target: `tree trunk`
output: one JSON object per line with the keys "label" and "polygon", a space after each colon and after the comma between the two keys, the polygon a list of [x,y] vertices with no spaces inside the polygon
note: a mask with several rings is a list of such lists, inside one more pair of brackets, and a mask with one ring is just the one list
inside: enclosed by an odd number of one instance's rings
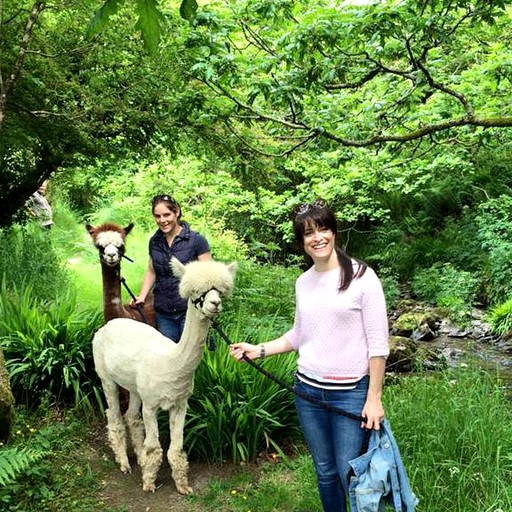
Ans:
{"label": "tree trunk", "polygon": [[11,427],[15,412],[14,405],[15,401],[10,387],[9,376],[5,366],[5,362],[2,349],[0,347],[0,441],[4,442],[8,440],[10,433]]}

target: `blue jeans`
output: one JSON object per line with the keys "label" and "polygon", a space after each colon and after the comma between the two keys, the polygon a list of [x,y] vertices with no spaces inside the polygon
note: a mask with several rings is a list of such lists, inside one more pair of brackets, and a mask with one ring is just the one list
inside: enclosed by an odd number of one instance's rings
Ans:
{"label": "blue jeans", "polygon": [[178,343],[181,337],[184,328],[186,313],[186,311],[170,314],[162,313],[155,311],[155,315],[157,328],[163,335],[169,338],[176,343]]}
{"label": "blue jeans", "polygon": [[[369,431],[361,427],[359,421],[347,417],[327,410],[296,395],[295,400],[299,421],[308,447],[314,462],[318,483],[318,489],[324,512],[346,512],[351,468],[348,461],[358,457],[367,440]],[[313,387],[296,379],[295,388],[301,392],[328,403],[332,406],[360,415],[366,401],[369,379],[366,375],[353,390],[326,390]]]}

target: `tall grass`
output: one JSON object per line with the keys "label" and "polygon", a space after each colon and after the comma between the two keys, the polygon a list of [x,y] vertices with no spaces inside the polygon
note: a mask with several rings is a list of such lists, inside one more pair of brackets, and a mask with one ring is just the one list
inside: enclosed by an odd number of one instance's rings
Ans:
{"label": "tall grass", "polygon": [[509,433],[512,422],[512,407],[503,390],[503,384],[497,376],[472,369],[460,369],[456,371],[429,376],[408,377],[401,380],[399,385],[385,388],[386,409],[411,478],[414,490],[420,499],[420,510],[431,512],[443,511],[464,512],[502,512],[512,510],[512,438]]}
{"label": "tall grass", "polygon": [[10,285],[20,288],[30,284],[32,288],[34,296],[42,300],[51,300],[59,296],[62,290],[68,288],[70,283],[68,274],[61,262],[53,244],[53,233],[43,230],[37,223],[29,223],[25,225],[14,225],[8,228],[0,229],[0,278]]}

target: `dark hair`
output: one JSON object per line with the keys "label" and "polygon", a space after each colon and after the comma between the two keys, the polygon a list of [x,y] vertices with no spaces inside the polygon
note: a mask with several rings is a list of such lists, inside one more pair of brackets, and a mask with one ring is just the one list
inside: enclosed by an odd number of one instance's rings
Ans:
{"label": "dark hair", "polygon": [[157,195],[153,197],[151,202],[152,208],[152,213],[154,213],[154,210],[157,205],[162,203],[170,210],[175,212],[179,210],[178,219],[180,219],[182,215],[181,208],[179,204],[171,195],[164,194],[162,195]]}
{"label": "dark hair", "polygon": [[[335,215],[327,206],[324,200],[318,199],[311,203],[303,203],[295,208],[293,214],[293,228],[296,241],[304,250],[304,238],[306,230],[311,226],[330,229],[336,236],[338,232],[338,224]],[[347,289],[354,278],[359,278],[364,274],[367,268],[366,263],[356,259],[354,260],[359,264],[355,273],[354,271],[352,258],[345,253],[340,247],[335,246],[336,254],[341,268],[340,273],[340,278],[339,291],[343,291]],[[313,263],[312,258],[306,254],[305,256],[310,267]]]}

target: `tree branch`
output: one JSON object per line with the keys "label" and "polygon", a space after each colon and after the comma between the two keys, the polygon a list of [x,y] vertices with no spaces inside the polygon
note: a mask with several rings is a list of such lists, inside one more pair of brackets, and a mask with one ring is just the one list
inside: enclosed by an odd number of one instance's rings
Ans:
{"label": "tree branch", "polygon": [[18,55],[10,75],[6,79],[0,94],[0,131],[2,128],[7,106],[8,100],[16,81],[19,77],[21,71],[34,25],[44,8],[44,2],[36,2],[33,6],[25,28],[23,36],[18,53]]}

